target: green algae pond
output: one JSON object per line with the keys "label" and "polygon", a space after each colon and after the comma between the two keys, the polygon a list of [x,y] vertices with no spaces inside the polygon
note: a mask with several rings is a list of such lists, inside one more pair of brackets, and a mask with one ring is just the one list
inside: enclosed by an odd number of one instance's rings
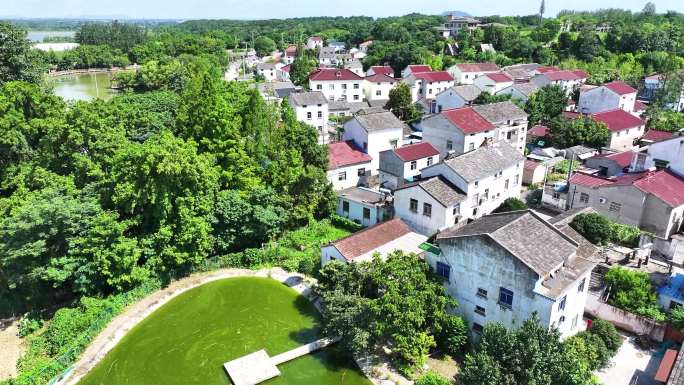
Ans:
{"label": "green algae pond", "polygon": [[[262,349],[273,356],[320,338],[320,319],[316,310],[308,300],[280,282],[268,278],[240,277],[211,282],[185,292],[161,307],[129,331],[95,368],[80,381],[79,385],[229,385],[231,381],[223,369],[223,363]],[[333,347],[294,360],[278,366],[282,375],[262,383],[266,385],[325,384],[371,385],[353,361]]]}
{"label": "green algae pond", "polygon": [[108,72],[94,72],[88,73],[55,76],[53,79],[54,85],[54,94],[61,97],[66,100],[71,101],[88,101],[94,99],[110,100],[116,93],[110,88],[112,74]]}

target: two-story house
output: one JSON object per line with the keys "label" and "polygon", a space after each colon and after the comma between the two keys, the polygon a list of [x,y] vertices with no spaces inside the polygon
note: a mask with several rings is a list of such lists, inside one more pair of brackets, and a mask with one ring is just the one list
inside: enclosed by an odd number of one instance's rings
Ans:
{"label": "two-story house", "polygon": [[349,70],[362,77],[366,76],[363,70],[363,64],[358,60],[353,59],[355,60],[346,61],[343,65],[343,68],[349,69]]}
{"label": "two-story house", "polygon": [[510,76],[503,72],[497,72],[495,73],[488,73],[481,76],[475,79],[473,83],[476,86],[482,91],[494,95],[504,89],[513,85],[514,81]]}
{"label": "two-story house", "polygon": [[366,76],[363,83],[364,94],[367,101],[376,101],[389,100],[389,93],[399,81],[392,77],[382,73]]}
{"label": "two-story house", "polygon": [[629,113],[633,113],[635,109],[637,90],[622,81],[614,81],[598,87],[592,87],[586,86],[581,89],[578,106],[578,112],[585,114],[592,114],[617,109],[621,109]]}
{"label": "two-story house", "polygon": [[580,88],[587,80],[588,76],[584,71],[578,70],[571,71],[569,70],[560,70],[556,71],[539,73],[532,78],[531,82],[541,88],[548,85],[557,85],[564,89],[569,96],[576,90]]}
{"label": "two-story house", "polygon": [[338,64],[337,51],[332,47],[322,47],[319,51],[319,64],[322,66],[337,66]]}
{"label": "two-story house", "polygon": [[385,65],[383,66],[371,66],[366,72],[366,76],[370,77],[370,76],[383,74],[392,77],[395,75],[394,70],[391,66]]}
{"label": "two-story house", "polygon": [[262,76],[267,82],[276,81],[277,79],[277,71],[275,65],[272,63],[259,63],[256,65],[255,72],[256,74]]}
{"label": "two-story house", "polygon": [[328,149],[328,164],[327,177],[336,191],[352,187],[357,186],[370,174],[372,158],[356,146],[353,141],[340,141],[342,142],[331,143],[327,145]]}
{"label": "two-story house", "polygon": [[363,102],[363,90],[362,88],[363,78],[355,73],[348,69],[326,68],[321,68],[309,75],[309,86],[312,91],[321,91],[329,101],[358,102]]}
{"label": "two-story house", "polygon": [[439,151],[427,142],[420,142],[393,149],[387,150],[380,153],[379,171],[381,186],[392,190],[405,184],[411,182],[416,178],[420,176],[421,170],[434,164],[439,163],[440,159]]}
{"label": "two-story house", "polygon": [[328,129],[329,109],[328,101],[323,93],[319,91],[313,91],[311,92],[293,93],[289,95],[289,102],[295,112],[298,121],[306,123],[316,128],[319,133],[319,144],[327,144],[329,140],[327,131]]}
{"label": "two-story house", "polygon": [[459,302],[456,312],[466,320],[474,334],[480,334],[487,323],[498,322],[509,328],[516,328],[536,313],[542,325],[549,328],[557,328],[564,339],[584,329],[583,318],[591,272],[596,264],[595,260],[596,248],[566,225],[559,228],[541,218],[531,211],[516,211],[486,216],[462,227],[455,227],[439,234],[437,238],[440,254],[426,253],[426,261],[443,280],[447,293]]}
{"label": "two-story house", "polygon": [[473,84],[477,78],[486,74],[500,72],[500,68],[494,63],[460,63],[462,64],[457,64],[451,67],[447,70],[455,80],[457,84]]}
{"label": "two-story house", "polygon": [[379,156],[380,152],[400,147],[403,145],[403,135],[404,123],[399,120],[394,114],[388,111],[380,109],[368,109],[366,110],[361,110],[350,120],[344,124],[343,140],[348,141],[353,141],[358,148],[372,157],[371,170],[371,175],[377,175],[379,166]]}
{"label": "two-story house", "polygon": [[621,152],[633,149],[635,145],[636,140],[644,135],[645,131],[645,122],[641,119],[619,108],[612,110],[606,111],[590,115],[590,118],[596,121],[604,123],[611,133],[611,135],[606,147],[612,150]]}
{"label": "two-story house", "polygon": [[401,75],[402,78],[406,78],[411,75],[414,74],[426,72],[432,72],[432,68],[428,65],[408,65],[407,67],[402,70]]}
{"label": "two-story house", "polygon": [[505,95],[510,94],[512,100],[518,100],[526,104],[530,97],[540,89],[538,86],[533,83],[516,83],[501,90],[496,93],[496,95]]}
{"label": "two-story house", "polygon": [[430,113],[439,113],[445,110],[460,108],[466,106],[471,105],[473,102],[482,92],[479,87],[471,84],[469,85],[462,85],[451,87],[437,94],[430,107]]}
{"label": "two-story house", "polygon": [[478,114],[496,127],[496,136],[493,141],[506,141],[523,154],[526,141],[526,134],[528,123],[528,114],[518,106],[508,100],[503,102],[493,103],[482,105],[476,105],[472,107]]}
{"label": "two-story house", "polygon": [[336,214],[356,222],[366,227],[391,219],[391,202],[385,194],[365,187],[358,187],[354,186],[337,192],[337,207]]}
{"label": "two-story house", "polygon": [[307,39],[307,49],[312,50],[318,49],[323,47],[323,39],[319,36],[312,36]]}
{"label": "two-story house", "polygon": [[660,169],[667,168],[684,177],[684,137],[682,133],[675,135],[668,132],[669,136],[665,135],[660,135],[661,139],[653,142],[634,156],[631,166],[631,171],[643,171],[655,168]]}
{"label": "two-story house", "polygon": [[433,71],[431,72],[426,72],[414,73],[403,79],[402,81],[408,84],[412,92],[412,101],[415,102],[422,99],[432,100],[441,92],[449,88],[454,86],[454,79],[447,71]]}
{"label": "two-story house", "polygon": [[410,226],[414,231],[427,236],[431,236],[438,232],[460,223],[462,219],[461,204],[468,199],[466,194],[447,179],[439,174],[399,186],[394,192],[394,210],[396,218],[400,218]]}

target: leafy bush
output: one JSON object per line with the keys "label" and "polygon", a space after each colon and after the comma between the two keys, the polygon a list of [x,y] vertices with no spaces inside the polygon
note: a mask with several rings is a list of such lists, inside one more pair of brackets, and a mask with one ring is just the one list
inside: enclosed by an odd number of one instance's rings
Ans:
{"label": "leafy bush", "polygon": [[439,374],[432,371],[428,371],[420,376],[415,382],[416,385],[450,385],[453,383],[449,379]]}
{"label": "leafy bush", "polygon": [[619,308],[656,320],[661,321],[665,319],[665,315],[658,305],[655,292],[653,286],[647,273],[633,270],[617,266],[610,269],[605,276],[605,280],[611,289],[611,294],[609,300],[610,304]]}
{"label": "leafy bush", "polygon": [[670,311],[670,322],[676,327],[680,330],[684,331],[684,308],[679,306],[674,308]]}
{"label": "leafy bush", "polygon": [[622,224],[614,223],[604,216],[596,213],[591,213],[577,215],[573,220],[570,225],[591,242],[598,245],[605,245],[611,243],[618,244],[627,247],[638,247],[640,238],[642,232],[638,228],[631,226]]}
{"label": "leafy bush", "polygon": [[591,327],[589,330],[590,333],[599,337],[604,343],[606,347],[610,351],[614,354],[618,351],[623,342],[621,337],[614,325],[609,322],[602,319],[598,319],[593,320]]}
{"label": "leafy bush", "polygon": [[455,355],[461,352],[468,341],[468,328],[466,322],[460,317],[451,315],[447,315],[443,323],[441,332],[437,335],[437,345],[445,352],[451,355]]}
{"label": "leafy bush", "polygon": [[24,318],[21,319],[18,325],[18,333],[21,338],[25,337],[35,332],[41,328],[43,324],[42,320],[27,314]]}
{"label": "leafy bush", "polygon": [[495,213],[500,213],[514,211],[526,210],[528,207],[526,203],[521,200],[517,198],[507,198],[501,205],[494,210]]}
{"label": "leafy bush", "polygon": [[597,370],[606,367],[609,363],[611,358],[615,356],[622,343],[622,339],[614,326],[610,323],[601,319],[595,319],[590,329],[579,333],[565,341],[564,344],[566,351],[575,362],[575,367],[584,367],[591,371]]}

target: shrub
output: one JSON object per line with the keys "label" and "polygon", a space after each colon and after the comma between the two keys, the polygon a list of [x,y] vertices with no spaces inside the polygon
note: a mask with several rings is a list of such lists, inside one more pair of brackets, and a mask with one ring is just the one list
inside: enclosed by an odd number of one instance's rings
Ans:
{"label": "shrub", "polygon": [[670,313],[670,322],[676,327],[680,330],[684,330],[684,308],[679,306],[674,308],[673,308]]}
{"label": "shrub", "polygon": [[420,376],[415,382],[416,385],[450,385],[453,383],[449,379],[437,373],[429,371]]}
{"label": "shrub", "polygon": [[526,203],[521,200],[517,198],[507,198],[499,207],[494,210],[495,213],[500,213],[514,211],[526,210],[528,207]]}
{"label": "shrub", "polygon": [[445,352],[451,355],[455,355],[462,352],[468,341],[468,328],[465,322],[462,318],[452,315],[448,315],[443,323],[441,332],[437,338],[437,345]]}
{"label": "shrub", "polygon": [[588,214],[581,214],[576,216],[571,223],[570,226],[591,242],[597,245],[604,245],[610,243],[613,238],[613,231],[611,227],[611,222],[605,217],[599,214],[593,213]]}
{"label": "shrub", "polygon": [[42,327],[43,321],[39,319],[27,314],[24,318],[21,319],[18,325],[18,333],[21,338],[25,337],[37,331]]}
{"label": "shrub", "polygon": [[655,292],[653,286],[647,273],[624,268],[617,266],[612,268],[606,273],[605,278],[606,283],[611,287],[611,295],[608,302],[612,305],[639,315],[661,321],[665,319],[665,314],[658,306]]}
{"label": "shrub", "polygon": [[591,327],[589,330],[590,333],[596,335],[602,340],[605,345],[613,354],[617,352],[620,347],[622,343],[622,339],[620,335],[616,329],[614,325],[609,322],[602,319],[595,319],[592,323]]}

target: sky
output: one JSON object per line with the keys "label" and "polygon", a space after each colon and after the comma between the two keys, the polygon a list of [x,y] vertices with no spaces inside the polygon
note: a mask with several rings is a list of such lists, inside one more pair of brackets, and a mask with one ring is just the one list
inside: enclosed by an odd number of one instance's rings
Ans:
{"label": "sky", "polygon": [[[199,18],[230,19],[258,19],[315,16],[345,16],[360,15],[378,17],[400,15],[415,12],[426,14],[437,14],[447,11],[459,10],[475,15],[523,15],[537,13],[541,0],[374,0],[230,0],[0,0],[0,17],[55,18],[101,17],[163,19],[195,19]],[[620,8],[640,11],[648,0],[546,0],[547,17],[553,15],[563,9],[586,10],[601,8]],[[654,0],[658,11],[676,10],[684,13],[684,0]]]}

